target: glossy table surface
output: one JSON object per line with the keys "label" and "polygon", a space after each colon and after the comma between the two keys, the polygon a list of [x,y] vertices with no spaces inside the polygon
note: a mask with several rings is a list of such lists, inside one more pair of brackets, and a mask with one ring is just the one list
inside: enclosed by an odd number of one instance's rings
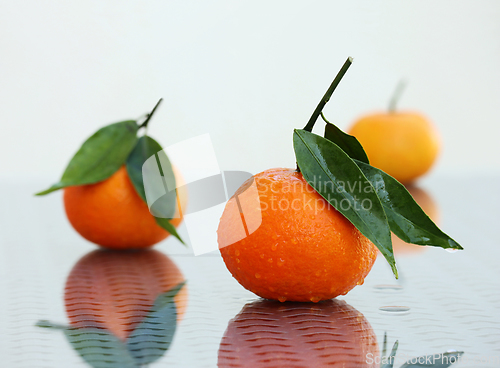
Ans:
{"label": "glossy table surface", "polygon": [[[142,256],[119,256],[100,251],[77,235],[64,217],[60,193],[37,199],[31,194],[44,185],[3,179],[0,183],[1,210],[0,215],[0,367],[12,368],[35,367],[282,367],[376,367],[381,355],[387,355],[398,341],[393,367],[401,367],[408,359],[448,352],[445,357],[461,357],[452,367],[500,367],[500,243],[497,233],[500,212],[499,177],[433,176],[420,184],[420,188],[432,197],[438,224],[464,247],[464,251],[452,253],[429,247],[400,246],[395,252],[401,279],[395,281],[386,262],[380,256],[363,284],[333,301],[318,303],[284,303],[264,301],[242,287],[231,277],[219,255],[214,253],[196,257],[173,238],[158,244],[145,260]],[[171,295],[163,292],[165,277],[174,285],[185,279],[180,293]]]}

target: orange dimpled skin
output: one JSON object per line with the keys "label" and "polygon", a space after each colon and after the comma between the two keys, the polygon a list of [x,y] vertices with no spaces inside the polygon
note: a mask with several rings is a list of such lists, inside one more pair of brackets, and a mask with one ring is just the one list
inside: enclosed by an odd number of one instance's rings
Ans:
{"label": "orange dimpled skin", "polygon": [[388,112],[368,115],[355,122],[348,132],[357,138],[363,147],[372,165],[392,176],[402,183],[410,183],[427,172],[432,166],[436,159],[439,152],[440,141],[437,132],[432,124],[423,115],[413,112]]}
{"label": "orange dimpled skin", "polygon": [[[69,187],[64,190],[64,203],[67,216],[74,229],[86,239],[101,246],[114,249],[129,249],[149,247],[168,237],[169,233],[157,224],[154,218],[149,211],[147,204],[140,198],[128,176],[126,168],[122,166],[119,170],[106,180],[95,184]],[[170,221],[175,226],[179,225],[181,218],[175,218]]]}
{"label": "orange dimpled skin", "polygon": [[[332,298],[346,293],[357,285],[362,284],[377,256],[376,247],[365,237],[341,214],[331,206],[308,184],[300,173],[294,170],[279,168],[265,171],[254,176],[259,195],[262,223],[255,231],[245,238],[227,246],[231,231],[242,222],[239,211],[231,211],[227,205],[221,219],[218,230],[218,238],[221,254],[227,267],[235,279],[247,289],[264,298],[286,301],[310,301],[315,302]],[[254,215],[256,211],[245,211],[244,216]],[[235,195],[236,196],[246,187],[245,183]],[[242,203],[241,208],[248,208],[249,204]],[[240,200],[245,200],[246,196],[239,196]]]}

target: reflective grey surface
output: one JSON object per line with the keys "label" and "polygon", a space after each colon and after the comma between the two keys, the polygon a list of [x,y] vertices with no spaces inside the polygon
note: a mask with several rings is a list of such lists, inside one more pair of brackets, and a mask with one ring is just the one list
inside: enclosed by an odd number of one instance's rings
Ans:
{"label": "reflective grey surface", "polygon": [[[456,350],[464,352],[461,362],[453,365],[459,367],[500,367],[500,273],[498,263],[500,252],[497,224],[500,218],[499,177],[470,178],[456,176],[430,178],[419,185],[433,197],[439,213],[439,225],[464,247],[465,251],[452,253],[436,248],[409,249],[395,253],[401,279],[395,280],[385,260],[380,256],[363,284],[338,300],[344,300],[350,313],[361,313],[360,318],[370,326],[378,343],[376,350],[381,352],[385,332],[389,352],[397,339],[399,343],[394,367],[400,367],[408,358]],[[15,182],[3,179],[0,184],[1,213],[0,220],[0,367],[89,367],[60,330],[41,328],[34,325],[42,319],[66,326],[70,323],[64,302],[65,286],[69,275],[76,262],[96,248],[76,234],[65,219],[60,192],[43,198],[36,198],[31,195],[40,187],[39,183]],[[150,367],[216,367],[221,356],[237,359],[239,355],[256,353],[274,343],[265,336],[270,327],[256,319],[245,322],[252,328],[263,330],[253,339],[231,339],[239,344],[235,350],[227,349],[221,342],[226,330],[230,331],[241,311],[261,311],[275,320],[278,329],[282,328],[288,340],[287,346],[309,346],[301,342],[307,332],[292,333],[283,325],[275,306],[268,307],[258,302],[259,298],[239,285],[231,276],[217,254],[194,257],[174,239],[169,239],[154,248],[169,257],[182,273],[187,285],[187,307],[178,320],[171,344]],[[300,306],[295,313],[291,304],[283,303],[294,313],[304,317],[300,323],[321,324],[324,317],[334,332],[341,322],[325,305],[306,304],[313,309],[312,315]],[[337,353],[350,343],[341,344],[330,339],[335,333],[318,333],[315,342],[337,347]],[[351,335],[348,328],[341,333],[348,341]],[[313,353],[307,352],[309,362],[314,361]],[[299,350],[296,366],[302,366]],[[364,323],[363,333],[372,336]],[[112,359],[108,356],[106,365],[112,367]],[[260,347],[254,342],[263,339]]]}

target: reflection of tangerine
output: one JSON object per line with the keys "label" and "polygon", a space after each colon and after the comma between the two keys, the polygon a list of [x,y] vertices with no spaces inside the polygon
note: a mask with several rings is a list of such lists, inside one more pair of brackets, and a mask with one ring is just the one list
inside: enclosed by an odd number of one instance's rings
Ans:
{"label": "reflection of tangerine", "polygon": [[[437,224],[439,223],[439,213],[437,205],[435,201],[425,189],[413,185],[409,185],[405,187],[410,193],[413,197],[415,201],[419,204],[422,209],[429,217],[432,220]],[[395,254],[399,255],[419,253],[425,251],[428,247],[407,243],[397,237],[396,235],[392,234],[393,248]]]}
{"label": "reflection of tangerine", "polygon": [[360,141],[372,165],[384,171],[404,184],[409,183],[426,173],[433,165],[438,155],[440,143],[437,131],[433,124],[426,118],[417,112],[392,112],[367,115],[355,122],[348,132]]}
{"label": "reflection of tangerine", "polygon": [[[67,216],[70,222],[77,232],[89,241],[107,248],[118,249],[145,248],[153,245],[166,238],[170,234],[157,224],[147,205],[137,193],[128,175],[124,165],[119,170],[106,180],[93,184],[69,187],[64,190],[64,203]],[[177,198],[181,208],[185,208],[186,196],[181,194]],[[181,217],[170,220],[172,224],[177,227],[183,219]],[[179,178],[177,172],[175,178]]]}
{"label": "reflection of tangerine", "polygon": [[[332,207],[308,184],[300,173],[291,169],[271,169],[258,174],[254,178],[261,202],[240,194],[247,186],[242,185],[227,204],[219,224],[218,239],[221,254],[227,267],[235,279],[247,289],[262,297],[283,301],[308,301],[317,302],[344,294],[361,283],[369,272],[377,255],[375,246],[364,236],[339,212]],[[257,229],[246,237],[231,244],[231,240],[242,221],[242,216],[234,202],[237,195],[240,201],[240,206],[245,209],[243,215],[247,223],[253,223],[251,216],[262,216],[262,222]]]}
{"label": "reflection of tangerine", "polygon": [[[151,250],[121,252],[101,250],[96,250],[89,253],[79,260],[70,273],[66,281],[65,296],[66,311],[72,327],[90,327],[106,329],[119,338],[124,340],[144,318],[149,313],[154,302],[159,295],[168,291],[184,281],[183,275],[171,259],[159,251]],[[178,319],[182,318],[187,304],[187,289],[185,285],[174,298],[177,311]]]}
{"label": "reflection of tangerine", "polygon": [[218,356],[218,367],[250,367],[254,368],[267,367],[372,367],[377,365],[367,363],[377,360],[379,352],[375,334],[367,319],[359,312],[342,300],[329,300],[315,304],[293,303],[284,304],[266,300],[259,300],[245,306],[237,316],[231,320],[221,341]]}

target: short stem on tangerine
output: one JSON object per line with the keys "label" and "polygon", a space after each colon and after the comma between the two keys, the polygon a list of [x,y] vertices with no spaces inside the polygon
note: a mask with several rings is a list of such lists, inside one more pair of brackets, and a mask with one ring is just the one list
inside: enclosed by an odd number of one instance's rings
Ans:
{"label": "short stem on tangerine", "polygon": [[321,113],[323,108],[330,99],[334,91],[338,85],[352,63],[353,59],[352,57],[348,57],[348,58],[338,73],[328,89],[323,97],[320,101],[312,115],[307,124],[303,129],[307,131],[311,132],[314,126],[314,125]]}
{"label": "short stem on tangerine", "polygon": [[396,106],[399,100],[407,85],[407,81],[403,80],[400,80],[397,85],[394,91],[390,101],[389,103],[388,110],[390,113],[394,113],[396,110]]}
{"label": "short stem on tangerine", "polygon": [[154,107],[152,111],[148,114],[146,120],[139,126],[139,130],[141,128],[146,128],[150,120],[154,114],[156,110],[160,104],[163,100],[161,97]]}

